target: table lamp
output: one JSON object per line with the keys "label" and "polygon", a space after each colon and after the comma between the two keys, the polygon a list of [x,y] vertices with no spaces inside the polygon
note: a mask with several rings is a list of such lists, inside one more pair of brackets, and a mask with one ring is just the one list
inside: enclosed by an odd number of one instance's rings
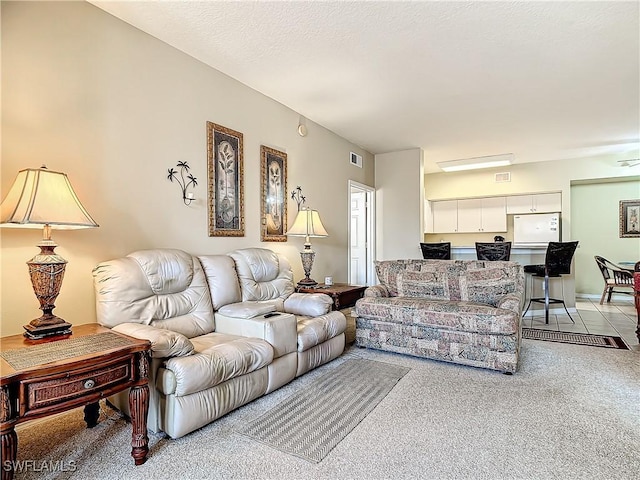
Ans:
{"label": "table lamp", "polygon": [[53,314],[54,304],[60,290],[67,261],[53,251],[57,245],[51,238],[51,229],[74,229],[99,227],[82,205],[74,191],[66,174],[49,170],[43,165],[40,169],[25,169],[20,171],[0,207],[0,227],[27,228],[43,228],[43,239],[37,246],[41,249],[40,253],[27,262],[34,291],[43,312],[42,316],[25,325],[25,337],[33,339],[37,339],[53,335],[61,335],[71,333],[71,324]]}
{"label": "table lamp", "polygon": [[320,219],[318,211],[303,207],[297,214],[296,218],[292,226],[285,234],[295,236],[305,236],[304,250],[300,252],[305,278],[299,281],[297,285],[300,287],[315,287],[318,283],[310,277],[312,267],[315,255],[315,252],[311,249],[310,237],[325,237],[329,236]]}

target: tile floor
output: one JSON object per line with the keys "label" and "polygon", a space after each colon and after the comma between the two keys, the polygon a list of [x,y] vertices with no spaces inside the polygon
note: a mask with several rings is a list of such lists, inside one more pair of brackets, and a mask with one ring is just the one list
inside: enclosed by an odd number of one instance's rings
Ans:
{"label": "tile floor", "polygon": [[[637,314],[632,298],[624,298],[620,296],[609,303],[599,304],[599,299],[593,299],[577,298],[576,303],[577,313],[570,313],[576,323],[572,323],[566,313],[549,315],[549,325],[545,324],[544,311],[544,305],[538,304],[532,304],[528,314],[523,320],[523,327],[546,329],[571,332],[618,336],[622,338],[629,347],[634,350],[640,350],[638,339],[635,333],[637,326]],[[553,305],[554,309],[563,308],[557,305]],[[528,316],[533,309],[534,317]]]}

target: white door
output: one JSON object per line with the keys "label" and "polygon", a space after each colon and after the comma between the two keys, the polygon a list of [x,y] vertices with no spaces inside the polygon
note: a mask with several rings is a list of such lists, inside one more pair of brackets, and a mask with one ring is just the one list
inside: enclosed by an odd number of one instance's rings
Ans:
{"label": "white door", "polygon": [[366,285],[366,260],[367,247],[366,224],[366,196],[364,191],[352,191],[351,198],[350,248],[351,252],[350,285]]}
{"label": "white door", "polygon": [[349,192],[349,267],[348,276],[350,285],[373,285],[375,281],[374,261],[375,255],[375,190],[371,187],[349,180],[348,184]]}

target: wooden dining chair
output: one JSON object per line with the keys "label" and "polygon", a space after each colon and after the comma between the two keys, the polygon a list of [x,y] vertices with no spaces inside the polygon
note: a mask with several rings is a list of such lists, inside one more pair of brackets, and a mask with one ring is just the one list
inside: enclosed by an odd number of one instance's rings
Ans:
{"label": "wooden dining chair", "polygon": [[[634,295],[633,284],[633,273],[629,270],[623,268],[600,256],[593,256],[600,270],[604,281],[604,289],[599,303],[602,305],[606,295],[608,304],[610,302],[613,293],[626,294]],[[629,289],[629,291],[614,290],[614,288],[621,289],[619,288]]]}

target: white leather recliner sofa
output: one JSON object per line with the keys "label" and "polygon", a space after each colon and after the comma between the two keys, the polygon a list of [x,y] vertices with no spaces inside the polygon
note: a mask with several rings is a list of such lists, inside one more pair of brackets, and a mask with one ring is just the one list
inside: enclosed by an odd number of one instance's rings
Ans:
{"label": "white leather recliner sofa", "polygon": [[[134,337],[148,339],[151,343],[152,358],[149,375],[150,397],[148,429],[178,438],[207,424],[235,409],[282,386],[306,372],[338,357],[344,351],[346,320],[340,311],[331,311],[332,299],[326,295],[295,293],[290,263],[282,256],[268,249],[250,248],[233,251],[227,255],[194,256],[180,250],[164,249],[138,251],[121,258],[101,263],[93,270],[96,298],[97,320],[102,325]],[[129,414],[127,391],[110,398],[111,404]]]}

